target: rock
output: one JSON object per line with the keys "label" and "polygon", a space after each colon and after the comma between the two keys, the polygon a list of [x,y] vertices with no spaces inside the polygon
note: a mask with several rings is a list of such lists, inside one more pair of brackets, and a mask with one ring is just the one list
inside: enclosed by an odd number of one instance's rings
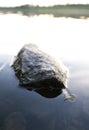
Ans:
{"label": "rock", "polygon": [[28,86],[28,87],[33,85],[37,87],[47,87],[47,86],[51,87],[51,86],[59,88],[66,88],[67,86],[68,71],[61,62],[56,61],[56,60],[44,52],[39,49],[36,45],[32,44],[27,44],[22,48],[16,57],[15,62],[14,60],[13,66],[15,73],[19,80],[20,85],[24,86]]}

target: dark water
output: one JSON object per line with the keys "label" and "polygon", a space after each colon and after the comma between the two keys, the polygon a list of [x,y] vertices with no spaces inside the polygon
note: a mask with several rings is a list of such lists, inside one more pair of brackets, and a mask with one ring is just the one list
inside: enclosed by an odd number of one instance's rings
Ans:
{"label": "dark water", "polygon": [[0,57],[0,67],[7,59],[8,63],[4,70],[0,72],[0,130],[88,130],[89,128],[89,64],[79,63],[69,63],[65,62],[65,65],[69,67],[70,72],[70,76],[68,84],[69,88],[70,91],[76,95],[76,100],[73,102],[67,101],[69,100],[65,101],[64,100],[63,94],[59,94],[57,97],[53,98],[48,98],[44,97],[46,93],[43,96],[38,93],[34,91],[30,91],[24,88],[21,88],[18,84],[18,80],[15,75],[13,70],[14,69],[9,66],[10,58],[12,57],[3,57],[5,58]]}

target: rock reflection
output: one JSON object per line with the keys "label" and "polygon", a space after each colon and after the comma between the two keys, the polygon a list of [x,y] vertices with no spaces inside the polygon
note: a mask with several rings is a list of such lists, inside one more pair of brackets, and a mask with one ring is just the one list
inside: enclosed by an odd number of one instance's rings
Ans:
{"label": "rock reflection", "polygon": [[49,84],[43,84],[41,81],[39,84],[35,84],[37,83],[30,85],[24,86],[20,86],[26,88],[27,90],[36,92],[37,93],[46,98],[55,98],[60,95],[63,94],[64,96],[64,100],[67,101],[65,100],[71,101],[75,101],[76,97],[75,95],[70,92],[67,88],[63,88],[62,84],[59,84],[58,88],[56,85],[56,88],[54,84],[54,86],[52,86]]}
{"label": "rock reflection", "polygon": [[62,95],[62,88],[61,87],[57,88],[56,88],[52,86],[45,86],[47,87],[43,86],[35,87],[35,85],[29,87],[27,86],[28,87],[25,86],[26,89],[30,91],[34,91],[42,96],[46,98],[54,98],[60,95],[61,93]]}
{"label": "rock reflection", "polygon": [[60,89],[53,89],[55,88],[51,89],[49,88],[45,89],[46,88],[42,89],[39,89],[35,90],[35,91],[44,97],[49,98],[53,98],[59,96],[62,92],[62,90]]}

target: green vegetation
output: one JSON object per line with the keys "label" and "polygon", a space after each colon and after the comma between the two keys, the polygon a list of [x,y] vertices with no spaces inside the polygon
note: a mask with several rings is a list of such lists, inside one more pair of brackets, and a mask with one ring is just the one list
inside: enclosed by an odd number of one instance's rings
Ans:
{"label": "green vegetation", "polygon": [[67,17],[82,18],[88,18],[89,16],[89,4],[84,4],[86,5],[80,4],[77,5],[73,4],[71,5],[58,5],[46,7],[32,6],[26,5],[18,7],[0,7],[0,12],[3,13],[21,13],[21,14],[29,16],[32,15],[48,14],[50,15],[51,14],[55,17]]}

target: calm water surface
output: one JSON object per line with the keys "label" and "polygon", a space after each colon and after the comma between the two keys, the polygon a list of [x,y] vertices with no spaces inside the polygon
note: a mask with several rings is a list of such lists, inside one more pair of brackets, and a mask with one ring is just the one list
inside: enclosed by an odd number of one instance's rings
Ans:
{"label": "calm water surface", "polygon": [[9,14],[5,15],[0,15],[0,37],[1,35],[0,42],[0,54],[10,54],[16,55],[17,53],[24,44],[30,43],[34,43],[38,45],[45,51],[49,53],[55,57],[70,60],[87,60],[88,58],[89,53],[88,49],[89,41],[89,19],[83,19],[63,18],[54,18],[53,16],[45,15],[34,16],[32,17],[23,16],[15,14]]}
{"label": "calm water surface", "polygon": [[[32,18],[24,17],[26,16],[11,15],[0,15],[0,36],[1,34],[0,43],[0,53],[2,54],[0,57],[0,67],[3,63],[7,63],[7,64],[3,71],[0,72],[0,130],[88,130],[89,128],[89,68],[88,53],[89,55],[88,48],[89,40],[88,36],[89,32],[89,20],[81,20],[61,18],[55,18],[47,16],[36,16]],[[68,83],[69,90],[76,95],[76,100],[73,102],[68,101],[64,101],[64,96],[61,94],[54,98],[47,98],[45,92],[43,97],[42,93],[38,93],[34,91],[30,91],[24,88],[21,88],[18,83],[18,80],[15,75],[13,69],[9,66],[12,56],[6,56],[10,54],[16,55],[19,50],[24,44],[29,42],[33,43],[37,43],[40,47],[58,59],[61,57],[64,64],[68,67],[70,71],[70,75]]]}
{"label": "calm water surface", "polygon": [[44,93],[44,96],[34,91],[30,91],[24,88],[21,88],[18,84],[18,80],[15,75],[13,70],[9,65],[9,64],[11,57],[0,57],[1,61],[0,62],[0,67],[6,60],[4,59],[8,59],[8,63],[3,71],[0,72],[0,130],[27,130],[31,129],[32,130],[60,130],[58,129],[67,130],[80,130],[78,129],[84,130],[88,130],[89,128],[89,70],[89,64],[85,65],[83,64],[85,63],[77,63],[79,64],[73,63],[65,62],[65,64],[70,70],[70,76],[68,84],[69,88],[70,91],[76,95],[76,100],[73,102],[68,101],[64,101],[64,97],[63,94],[57,95],[57,97],[53,98],[48,98],[46,97],[46,93]]}

